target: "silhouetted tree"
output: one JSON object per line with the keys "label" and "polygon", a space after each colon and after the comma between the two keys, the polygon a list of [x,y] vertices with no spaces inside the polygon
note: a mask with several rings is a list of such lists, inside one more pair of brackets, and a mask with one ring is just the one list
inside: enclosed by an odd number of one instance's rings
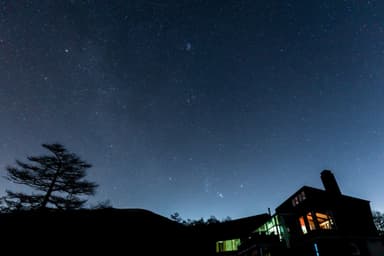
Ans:
{"label": "silhouetted tree", "polygon": [[376,211],[372,213],[374,223],[379,234],[383,236],[384,234],[384,214],[378,211]]}
{"label": "silhouetted tree", "polygon": [[209,224],[207,225],[212,224],[220,223],[220,219],[219,221],[215,216],[211,215],[209,219],[207,219],[206,224]]}
{"label": "silhouetted tree", "polygon": [[171,213],[170,218],[174,221],[179,223],[183,223],[183,219],[181,218],[179,213],[177,212],[176,212],[172,214]]}
{"label": "silhouetted tree", "polygon": [[201,218],[197,220],[192,220],[188,219],[187,221],[187,225],[196,226],[203,226],[208,224],[203,220],[205,219]]}
{"label": "silhouetted tree", "polygon": [[231,217],[228,216],[221,221],[223,222],[227,222],[232,220]]}
{"label": "silhouetted tree", "polygon": [[113,208],[111,201],[108,199],[104,201],[100,201],[95,204],[97,205],[93,205],[89,208],[94,209],[108,209]]}
{"label": "silhouetted tree", "polygon": [[31,156],[27,158],[31,163],[26,163],[16,160],[17,167],[8,166],[6,178],[10,181],[17,184],[22,184],[40,192],[29,194],[21,192],[16,193],[11,191],[6,191],[7,195],[3,199],[8,210],[44,209],[48,208],[67,209],[74,209],[81,208],[87,200],[82,197],[86,195],[94,195],[97,184],[85,180],[86,170],[92,166],[79,158],[76,154],[68,152],[62,144],[41,144],[44,148],[50,151],[51,155]]}
{"label": "silhouetted tree", "polygon": [[[173,220],[184,225],[189,226],[201,226],[215,224],[222,222],[214,216],[213,215],[208,219],[206,221],[202,218],[201,218],[197,220],[187,219],[188,220],[183,220],[178,212],[176,212],[172,214],[171,213],[170,218]],[[223,221],[227,221],[231,219],[228,216],[227,219]]]}

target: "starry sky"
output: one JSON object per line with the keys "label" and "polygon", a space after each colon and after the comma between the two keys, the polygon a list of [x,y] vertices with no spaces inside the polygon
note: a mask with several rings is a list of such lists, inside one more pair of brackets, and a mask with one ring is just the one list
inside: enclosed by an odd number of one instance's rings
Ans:
{"label": "starry sky", "polygon": [[[14,164],[15,159],[24,160],[26,156],[43,154],[42,143],[60,142],[92,165],[87,178],[100,184],[97,195],[89,200],[89,205],[108,200],[116,208],[144,208],[166,216],[178,211],[183,219],[215,216],[220,219],[227,217],[237,218],[264,213],[275,208],[303,185],[321,188],[320,172],[324,169],[332,169],[344,194],[370,200],[372,209],[384,211],[384,71],[384,2],[372,0],[316,0],[312,1],[244,0],[132,0],[98,1],[94,0],[22,1],[0,0],[0,176],[6,175],[5,166]],[[1,194],[7,189],[19,190],[23,189],[0,178]]]}

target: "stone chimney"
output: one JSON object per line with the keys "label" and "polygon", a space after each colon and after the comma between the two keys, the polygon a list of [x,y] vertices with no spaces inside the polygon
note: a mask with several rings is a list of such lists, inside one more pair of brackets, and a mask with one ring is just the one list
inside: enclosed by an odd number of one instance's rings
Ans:
{"label": "stone chimney", "polygon": [[325,170],[321,172],[321,179],[324,187],[326,191],[332,194],[337,195],[341,195],[341,192],[334,175],[333,174],[330,170]]}

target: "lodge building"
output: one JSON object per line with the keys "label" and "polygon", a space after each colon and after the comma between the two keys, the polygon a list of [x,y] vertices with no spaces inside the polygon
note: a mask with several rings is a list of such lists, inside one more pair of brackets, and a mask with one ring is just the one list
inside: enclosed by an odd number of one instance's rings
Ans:
{"label": "lodge building", "polygon": [[238,237],[229,240],[216,242],[216,249],[217,255],[227,255],[250,256],[260,255],[267,256],[281,255],[332,256],[350,256],[354,255],[375,256],[384,256],[384,247],[382,239],[379,237],[373,221],[369,201],[361,199],[343,195],[332,172],[326,169],[321,174],[324,190],[306,186],[301,188],[276,208],[275,213],[265,223],[255,223],[256,228],[248,236]]}

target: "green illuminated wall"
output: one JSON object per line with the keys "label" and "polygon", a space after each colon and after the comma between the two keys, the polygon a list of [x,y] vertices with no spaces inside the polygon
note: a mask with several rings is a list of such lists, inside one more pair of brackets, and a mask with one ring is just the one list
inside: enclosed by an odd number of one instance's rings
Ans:
{"label": "green illuminated wall", "polygon": [[268,235],[272,234],[277,235],[279,235],[279,231],[278,229],[280,225],[279,221],[278,216],[274,215],[272,218],[257,229],[256,232],[262,233],[266,233]]}
{"label": "green illuminated wall", "polygon": [[233,251],[237,251],[240,244],[240,239],[230,239],[232,240],[218,241],[216,243],[216,252],[224,252]]}

